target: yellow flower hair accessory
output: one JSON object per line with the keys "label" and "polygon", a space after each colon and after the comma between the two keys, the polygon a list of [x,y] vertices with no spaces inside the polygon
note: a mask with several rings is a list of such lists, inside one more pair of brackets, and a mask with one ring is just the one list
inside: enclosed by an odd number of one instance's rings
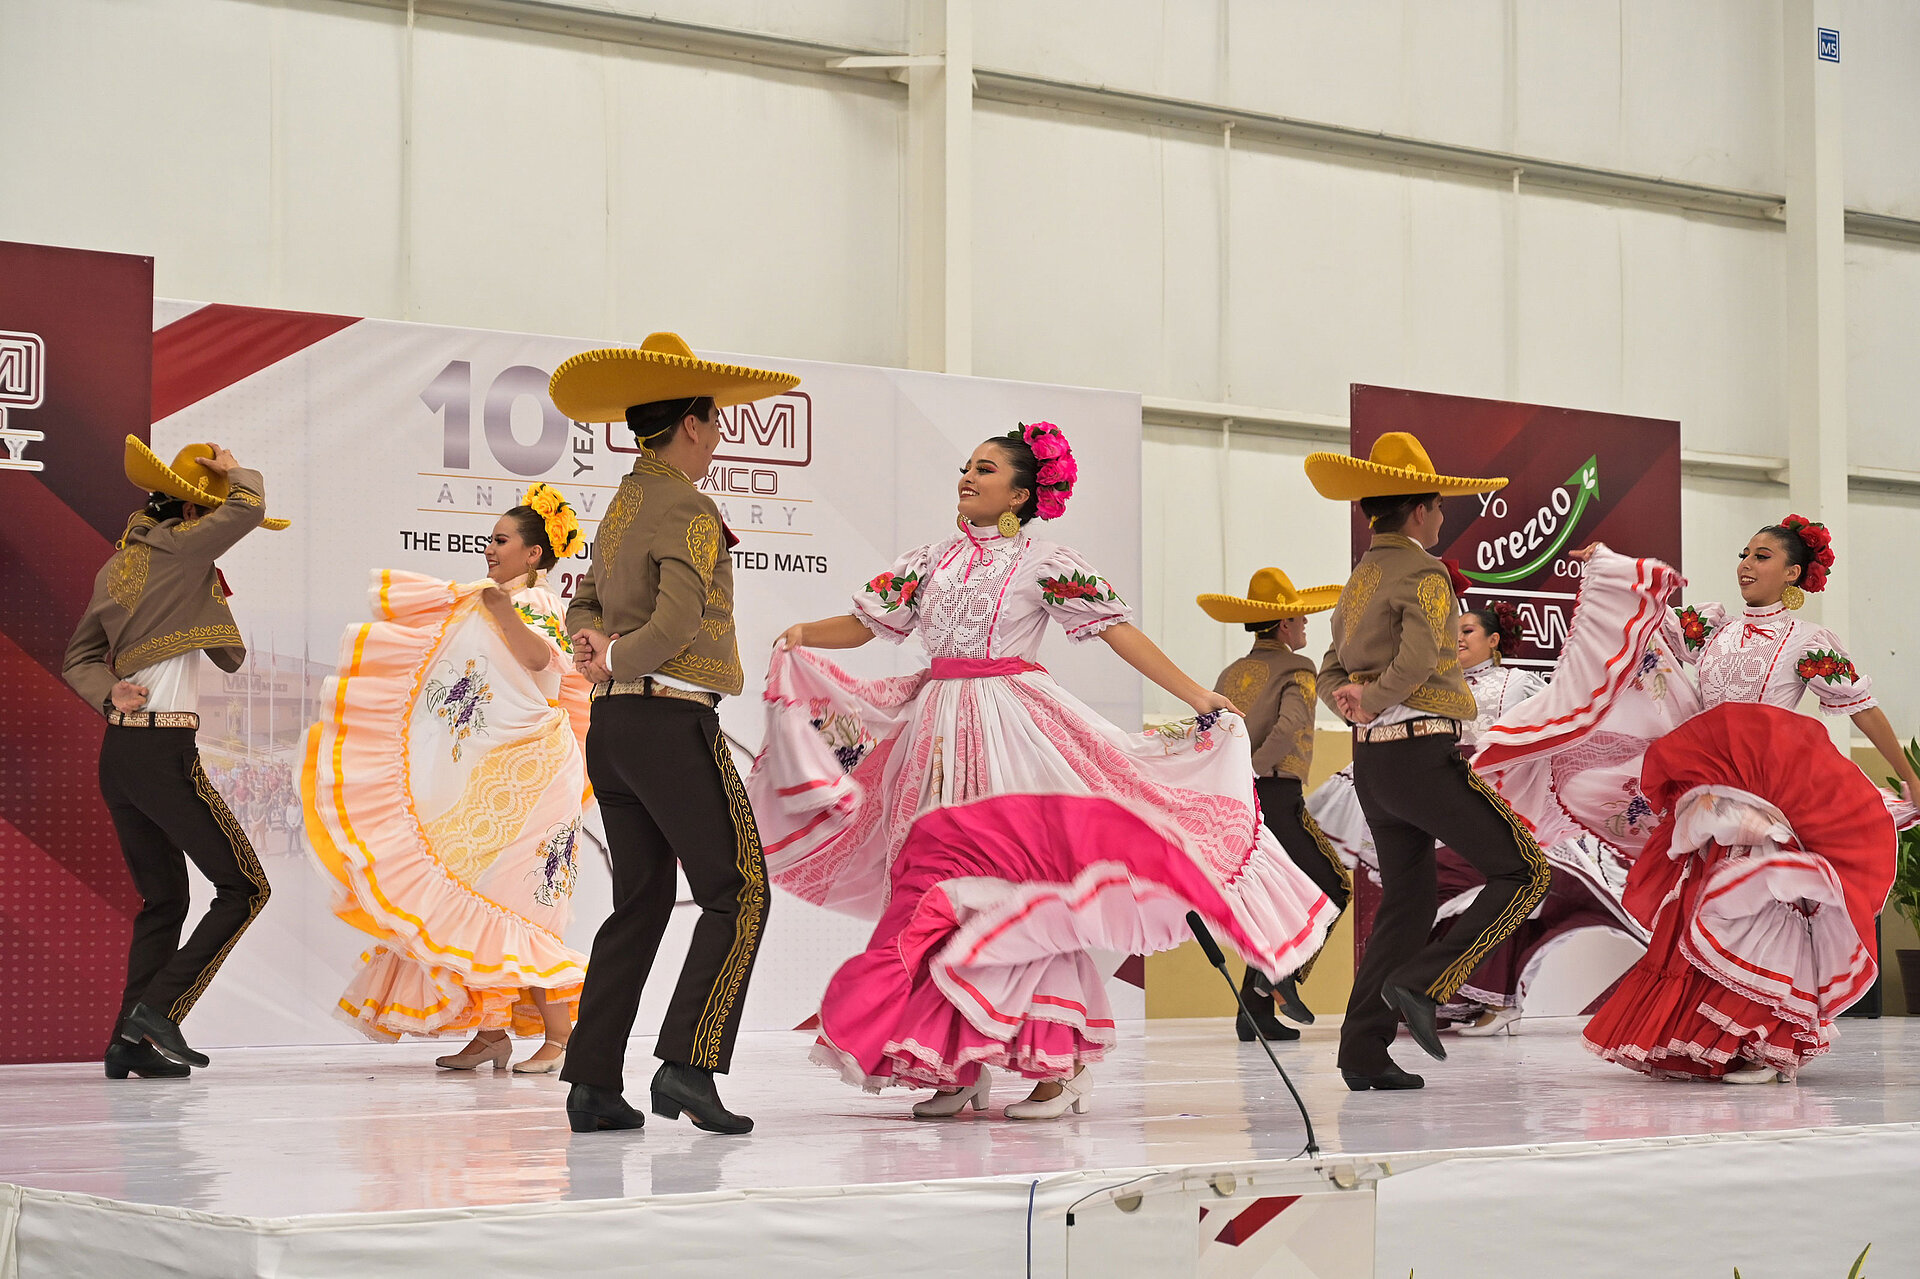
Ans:
{"label": "yellow flower hair accessory", "polygon": [[544,482],[535,482],[525,493],[522,503],[540,515],[545,525],[548,541],[556,559],[566,559],[581,547],[584,538],[580,526],[570,504],[556,488]]}

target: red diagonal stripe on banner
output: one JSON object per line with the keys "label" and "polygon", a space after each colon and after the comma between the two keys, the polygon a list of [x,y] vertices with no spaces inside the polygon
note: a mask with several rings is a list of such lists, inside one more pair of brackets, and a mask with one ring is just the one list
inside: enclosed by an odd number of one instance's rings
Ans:
{"label": "red diagonal stripe on banner", "polygon": [[1278,1196],[1259,1198],[1229,1221],[1215,1239],[1231,1246],[1240,1246],[1297,1200],[1299,1196]]}
{"label": "red diagonal stripe on banner", "polygon": [[356,317],[210,304],[154,332],[152,419],[155,423],[358,322]]}

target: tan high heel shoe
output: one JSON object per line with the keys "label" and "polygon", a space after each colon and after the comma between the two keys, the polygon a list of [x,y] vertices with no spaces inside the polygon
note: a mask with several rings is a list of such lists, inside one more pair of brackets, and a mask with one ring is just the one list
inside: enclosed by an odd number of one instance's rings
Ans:
{"label": "tan high heel shoe", "polygon": [[549,1059],[541,1060],[530,1057],[514,1064],[511,1069],[513,1074],[530,1075],[557,1074],[564,1064],[566,1053],[565,1044],[561,1043],[559,1054]]}
{"label": "tan high heel shoe", "polygon": [[511,1037],[503,1033],[498,1039],[478,1042],[460,1053],[437,1058],[435,1064],[442,1069],[455,1070],[472,1070],[490,1062],[497,1071],[506,1068],[511,1054]]}
{"label": "tan high heel shoe", "polygon": [[938,1093],[915,1104],[912,1109],[914,1118],[941,1118],[954,1116],[970,1105],[977,1111],[984,1111],[989,1106],[991,1090],[990,1072],[983,1065],[974,1084],[951,1092]]}

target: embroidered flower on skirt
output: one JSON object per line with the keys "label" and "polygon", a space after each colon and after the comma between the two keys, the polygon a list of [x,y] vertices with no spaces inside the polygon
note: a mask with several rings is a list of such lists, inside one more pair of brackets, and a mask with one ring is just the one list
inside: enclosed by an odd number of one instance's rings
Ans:
{"label": "embroidered flower on skirt", "polygon": [[536,872],[541,878],[532,895],[540,905],[553,906],[571,897],[577,878],[576,855],[579,825],[577,820],[554,830],[543,845],[543,857]]}
{"label": "embroidered flower on skirt", "polygon": [[833,751],[842,769],[848,773],[853,772],[875,745],[877,740],[865,727],[858,716],[850,714],[825,715],[817,712],[809,722]]}
{"label": "embroidered flower on skirt", "polygon": [[492,700],[492,691],[486,675],[485,658],[473,658],[466,661],[463,669],[456,672],[451,662],[441,662],[442,675],[427,684],[427,704],[446,726],[452,739],[452,759],[458,763],[464,742],[475,733],[486,734],[485,704]]}

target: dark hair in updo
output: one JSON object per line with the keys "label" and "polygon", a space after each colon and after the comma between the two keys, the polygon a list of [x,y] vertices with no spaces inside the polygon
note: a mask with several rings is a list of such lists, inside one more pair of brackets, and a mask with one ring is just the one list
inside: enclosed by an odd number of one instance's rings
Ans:
{"label": "dark hair in updo", "polygon": [[518,505],[505,512],[506,517],[515,521],[516,528],[525,543],[530,546],[537,546],[542,552],[537,568],[543,571],[553,568],[557,563],[557,557],[551,544],[544,517],[530,506]]}
{"label": "dark hair in updo", "polygon": [[627,423],[640,443],[647,444],[671,431],[690,414],[704,420],[713,414],[716,405],[712,397],[697,396],[680,399],[652,402],[627,408],[625,415]]}
{"label": "dark hair in updo", "polygon": [[1524,623],[1517,610],[1511,604],[1501,601],[1487,608],[1466,611],[1462,616],[1474,619],[1487,635],[1498,642],[1495,647],[1496,653],[1510,653],[1514,641],[1524,638],[1521,629]]}
{"label": "dark hair in updo", "polygon": [[1362,498],[1359,504],[1362,512],[1368,519],[1373,530],[1379,533],[1399,533],[1415,509],[1433,503],[1440,495],[1436,492],[1415,495],[1399,495]]}
{"label": "dark hair in updo", "polygon": [[1784,525],[1772,524],[1759,529],[1757,535],[1767,535],[1781,545],[1790,564],[1798,567],[1801,571],[1800,581],[1804,583],[1809,565],[1813,562],[1814,552],[1800,536],[1797,531]]}
{"label": "dark hair in updo", "polygon": [[1039,463],[1031,447],[1020,434],[995,436],[984,442],[999,446],[1005,453],[1013,473],[1012,488],[1028,490],[1029,496],[1015,513],[1016,517],[1023,525],[1037,516],[1040,487],[1037,479]]}

